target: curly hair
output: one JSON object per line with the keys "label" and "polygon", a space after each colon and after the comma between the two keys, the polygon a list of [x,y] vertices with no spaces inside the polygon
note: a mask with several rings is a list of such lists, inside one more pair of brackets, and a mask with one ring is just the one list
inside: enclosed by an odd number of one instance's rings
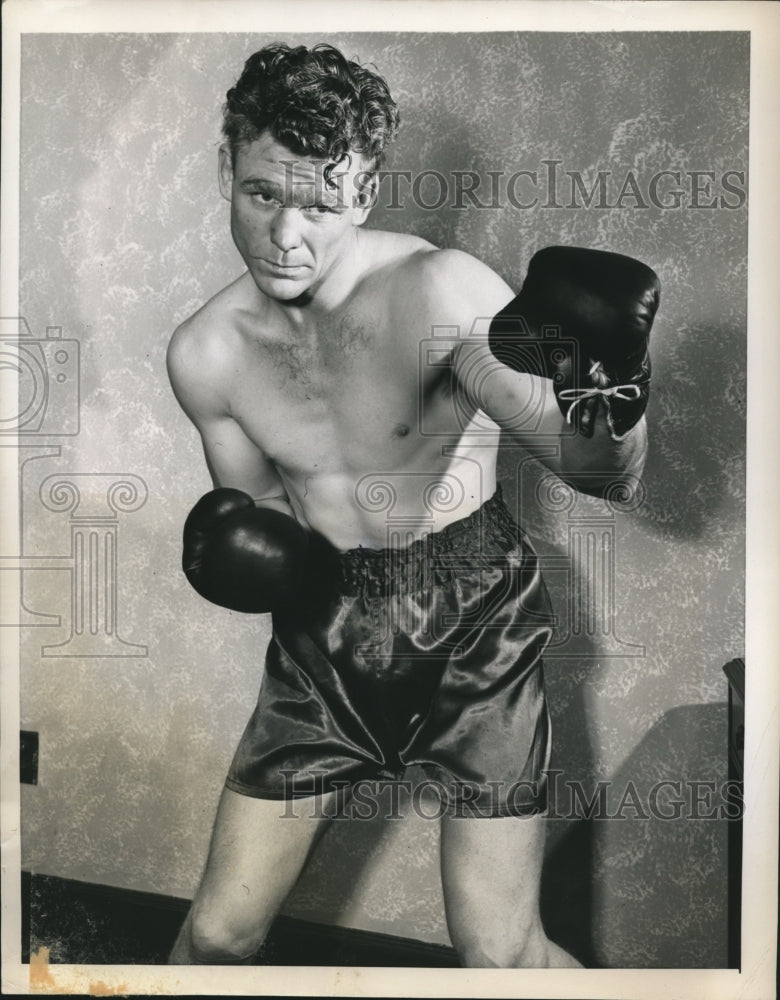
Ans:
{"label": "curly hair", "polygon": [[253,142],[266,129],[280,142],[299,155],[322,157],[334,163],[341,161],[351,150],[362,154],[371,172],[376,171],[383,161],[385,147],[395,136],[400,118],[384,78],[355,62],[347,60],[339,50],[329,44],[319,44],[310,49],[304,46],[292,48],[284,43],[273,43],[256,52],[248,58],[238,82],[228,92],[223,111],[223,133],[234,157],[240,145]]}

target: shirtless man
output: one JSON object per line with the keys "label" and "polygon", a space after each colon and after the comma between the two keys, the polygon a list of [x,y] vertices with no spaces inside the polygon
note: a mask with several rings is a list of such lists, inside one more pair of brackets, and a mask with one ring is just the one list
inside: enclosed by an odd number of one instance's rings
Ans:
{"label": "shirtless man", "polygon": [[[220,802],[205,873],[170,959],[173,964],[251,962],[324,824],[322,808],[338,784],[397,775],[411,762],[468,789],[480,812],[459,809],[457,789],[441,820],[442,881],[450,936],[464,966],[545,967],[579,964],[545,935],[538,912],[544,829],[544,770],[550,755],[540,655],[550,635],[549,605],[533,551],[496,494],[497,443],[502,428],[574,486],[641,472],[647,444],[641,411],[619,435],[610,421],[609,395],[573,389],[586,419],[575,434],[549,378],[498,364],[487,342],[489,323],[514,297],[496,273],[466,253],[436,248],[420,238],[366,229],[384,145],[396,131],[397,111],[382,79],[327,46],[293,49],[275,44],[251,56],[225,107],[225,143],[219,151],[219,188],[231,206],[231,234],[248,269],[176,330],[169,349],[169,372],[176,396],[200,433],[216,491],[201,500],[185,527],[185,566],[194,585],[211,600],[244,610],[274,609],[274,630],[258,705],[239,746]],[[421,346],[435,326],[455,331],[441,352],[444,364],[421,364]],[[308,593],[292,606],[278,607],[279,594],[308,578]],[[316,569],[308,538],[317,538],[336,558]],[[241,529],[214,542],[214,527],[234,517]],[[406,532],[401,540],[388,534],[388,504]],[[451,611],[460,600],[461,625],[447,625],[441,608]],[[207,571],[206,546],[218,552]],[[510,799],[505,786],[520,781]],[[561,442],[552,456],[551,434]]]}

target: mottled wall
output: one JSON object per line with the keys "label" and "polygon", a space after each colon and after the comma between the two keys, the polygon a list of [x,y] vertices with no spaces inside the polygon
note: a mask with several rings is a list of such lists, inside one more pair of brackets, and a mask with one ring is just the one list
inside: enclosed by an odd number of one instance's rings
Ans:
{"label": "mottled wall", "polygon": [[[171,396],[163,356],[171,329],[240,271],[216,185],[219,106],[246,56],[270,37],[238,35],[27,36],[23,41],[21,310],[37,338],[53,325],[81,345],[79,427],[46,424],[24,453],[24,553],[53,567],[25,573],[22,726],[41,731],[40,784],[23,788],[23,863],[37,872],[187,896],[195,888],[225,767],[256,696],[269,624],[206,605],[186,586],[178,568],[180,526],[193,500],[209,486],[196,435]],[[329,40],[381,68],[402,108],[403,129],[389,165],[398,170],[478,171],[539,171],[579,171],[592,183],[598,170],[612,171],[606,202],[613,205],[627,172],[634,170],[640,197],[625,196],[621,207],[571,207],[568,184],[553,198],[545,188],[536,208],[392,209],[384,192],[371,224],[415,233],[478,255],[516,286],[534,250],[559,241],[608,248],[642,257],[658,271],[664,288],[654,347],[656,380],[649,412],[652,446],[641,507],[617,513],[599,501],[551,494],[517,449],[506,449],[501,461],[505,487],[543,557],[565,640],[570,592],[581,595],[592,568],[569,540],[596,529],[614,540],[614,627],[587,630],[552,651],[548,672],[560,780],[613,778],[617,796],[631,780],[644,795],[658,779],[724,781],[726,737],[724,662],[742,651],[746,209],[693,207],[689,171],[714,171],[714,191],[697,196],[700,206],[723,194],[723,173],[746,170],[748,37],[740,35],[333,35]],[[552,822],[545,889],[547,917],[561,939],[608,966],[725,965],[725,823],[631,819],[623,821]],[[410,821],[334,826],[286,908],[294,915],[446,943],[433,822]],[[50,558],[71,554],[71,531],[98,546],[116,544],[117,627],[109,641],[103,620],[88,622],[84,644],[64,646],[72,630],[71,561],[54,568]],[[666,211],[649,202],[647,186],[659,170],[683,171],[683,205]],[[56,485],[55,474],[82,491],[78,509],[72,488]]]}

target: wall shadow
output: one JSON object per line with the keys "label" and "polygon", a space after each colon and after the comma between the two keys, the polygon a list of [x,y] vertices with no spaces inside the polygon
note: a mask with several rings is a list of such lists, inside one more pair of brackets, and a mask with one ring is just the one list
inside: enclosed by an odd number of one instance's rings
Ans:
{"label": "wall shadow", "polygon": [[[547,859],[542,897],[543,912],[550,935],[588,964],[609,968],[722,968],[727,966],[727,827],[721,790],[726,778],[726,705],[720,702],[676,707],[663,715],[611,779],[603,801],[591,817],[572,820]],[[572,796],[560,790],[558,810],[572,809]]]}

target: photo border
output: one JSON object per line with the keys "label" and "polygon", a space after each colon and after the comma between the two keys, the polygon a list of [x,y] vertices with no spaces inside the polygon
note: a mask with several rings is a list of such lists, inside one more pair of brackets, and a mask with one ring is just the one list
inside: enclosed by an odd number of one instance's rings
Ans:
{"label": "photo border", "polygon": [[[195,968],[153,966],[53,965],[43,971],[21,963],[19,800],[19,637],[14,629],[0,629],[2,760],[2,980],[5,993],[114,992],[135,995],[415,996],[643,998],[674,996],[676,1000],[774,997],[777,935],[779,692],[778,568],[780,551],[777,517],[780,344],[776,318],[780,314],[778,185],[775,176],[780,151],[776,125],[780,115],[780,5],[760,2],[592,3],[576,0],[481,2],[361,0],[262,2],[145,0],[131,5],[101,0],[76,5],[35,0],[9,0],[3,7],[2,192],[0,314],[18,315],[20,47],[24,32],[226,32],[258,29],[262,11],[262,31],[332,32],[355,27],[357,14],[360,30],[455,31],[749,31],[751,36],[750,103],[748,329],[748,412],[746,661],[751,666],[746,695],[745,794],[742,929],[742,970],[462,970],[311,967]],[[12,549],[19,526],[16,456],[13,447],[0,448],[3,507],[0,550]],[[7,573],[1,598],[6,609],[20,606],[17,575]],[[713,405],[721,405],[714,387]]]}

